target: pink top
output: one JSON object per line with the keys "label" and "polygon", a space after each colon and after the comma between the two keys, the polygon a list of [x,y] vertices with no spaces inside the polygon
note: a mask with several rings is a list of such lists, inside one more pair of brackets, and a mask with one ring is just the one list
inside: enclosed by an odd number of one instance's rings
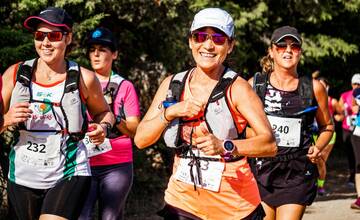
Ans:
{"label": "pink top", "polygon": [[342,93],[340,98],[343,100],[345,109],[345,117],[343,121],[342,122],[342,128],[345,130],[351,130],[350,127],[349,122],[352,121],[348,118],[352,115],[353,115],[352,108],[352,94],[353,90],[350,90],[343,93]]}
{"label": "pink top", "polygon": [[333,98],[329,96],[328,97],[328,107],[330,115],[332,118],[334,115],[334,111],[332,103]]}
{"label": "pink top", "polygon": [[[109,139],[112,146],[112,150],[107,152],[90,158],[90,165],[93,166],[110,165],[128,162],[133,162],[132,153],[132,141],[127,135],[123,135],[114,139]],[[130,81],[125,80],[121,83],[120,88],[114,102],[115,115],[118,115],[119,111],[119,107],[122,99],[124,103],[124,110],[126,117],[140,117],[140,113],[138,97],[135,89],[133,85]],[[106,81],[100,83],[103,89],[106,86],[108,82]]]}

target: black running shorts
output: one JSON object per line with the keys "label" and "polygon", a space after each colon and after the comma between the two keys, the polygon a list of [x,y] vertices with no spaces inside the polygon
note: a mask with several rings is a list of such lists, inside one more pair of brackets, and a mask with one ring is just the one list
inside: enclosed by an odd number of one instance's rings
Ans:
{"label": "black running shorts", "polygon": [[90,176],[73,176],[73,177],[62,180],[52,188],[48,189],[35,189],[15,184],[14,182],[8,181],[8,194],[10,205],[13,210],[11,214],[13,219],[39,219],[40,214],[49,214],[59,216],[68,219],[77,219],[79,215],[88,193],[90,185]]}

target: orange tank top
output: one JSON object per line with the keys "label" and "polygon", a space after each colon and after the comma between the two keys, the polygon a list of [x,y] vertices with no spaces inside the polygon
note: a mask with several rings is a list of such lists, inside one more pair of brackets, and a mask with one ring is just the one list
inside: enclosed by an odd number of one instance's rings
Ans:
{"label": "orange tank top", "polygon": [[[175,156],[173,168],[173,174],[170,178],[165,194],[165,199],[166,203],[204,219],[212,219],[216,220],[221,219],[241,219],[253,212],[260,203],[260,197],[257,185],[249,166],[246,158],[233,162],[224,163],[224,169],[221,175],[221,181],[219,189],[217,192],[201,188],[194,189],[192,184],[185,183],[176,179],[175,174],[182,158]],[[208,130],[204,119],[204,111],[197,116],[188,120],[190,122],[184,124],[182,128],[182,137],[185,142],[190,143],[190,137],[191,129],[193,129],[192,138],[196,138],[204,134],[204,129]],[[230,86],[226,94],[233,117],[239,132],[246,128],[246,121],[240,113],[236,109],[231,100]],[[190,76],[186,80],[184,91],[182,95],[182,101],[192,96],[189,84]]]}

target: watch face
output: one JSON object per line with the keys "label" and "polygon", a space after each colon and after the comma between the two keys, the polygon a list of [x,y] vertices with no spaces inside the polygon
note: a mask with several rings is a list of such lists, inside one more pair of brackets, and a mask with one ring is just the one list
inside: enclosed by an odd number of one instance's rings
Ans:
{"label": "watch face", "polygon": [[234,149],[234,145],[232,141],[225,141],[224,143],[224,147],[226,151],[233,151]]}

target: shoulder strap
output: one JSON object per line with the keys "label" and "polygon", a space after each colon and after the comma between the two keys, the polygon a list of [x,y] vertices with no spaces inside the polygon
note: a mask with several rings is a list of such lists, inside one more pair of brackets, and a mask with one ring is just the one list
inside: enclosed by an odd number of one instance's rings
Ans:
{"label": "shoulder strap", "polygon": [[299,86],[298,90],[299,94],[302,98],[302,104],[305,108],[313,105],[313,100],[314,96],[313,89],[313,85],[312,78],[309,78],[311,77],[305,75],[301,75],[299,78]]}
{"label": "shoulder strap", "polygon": [[106,89],[109,90],[104,92],[110,92],[110,93],[112,96],[112,100],[115,100],[119,90],[122,84],[125,80],[123,77],[116,73],[111,73],[109,83]]}
{"label": "shoulder strap", "polygon": [[22,85],[26,87],[30,87],[30,85],[32,77],[33,67],[36,66],[37,62],[38,59],[36,58],[37,59],[28,60],[23,63],[20,63],[18,69],[16,77],[16,81],[21,83]]}
{"label": "shoulder strap", "polygon": [[224,70],[224,75],[223,73],[222,77],[213,90],[208,101],[210,104],[210,102],[214,102],[225,96],[226,89],[237,79],[238,75],[237,73],[233,71],[226,67]]}
{"label": "shoulder strap", "polygon": [[256,93],[260,98],[263,103],[264,103],[266,91],[268,78],[268,74],[259,72],[256,72],[253,79],[253,88]]}
{"label": "shoulder strap", "polygon": [[169,91],[170,89],[172,93],[171,93],[175,100],[178,101],[180,100],[180,97],[184,88],[185,84],[185,80],[186,80],[189,73],[190,73],[191,69],[190,70],[181,72],[173,75],[171,81],[169,85]]}
{"label": "shoulder strap", "polygon": [[65,86],[64,93],[68,93],[77,90],[79,86],[80,75],[81,75],[80,67],[76,62],[72,61],[68,61],[67,64],[68,67],[66,80],[65,82]]}

